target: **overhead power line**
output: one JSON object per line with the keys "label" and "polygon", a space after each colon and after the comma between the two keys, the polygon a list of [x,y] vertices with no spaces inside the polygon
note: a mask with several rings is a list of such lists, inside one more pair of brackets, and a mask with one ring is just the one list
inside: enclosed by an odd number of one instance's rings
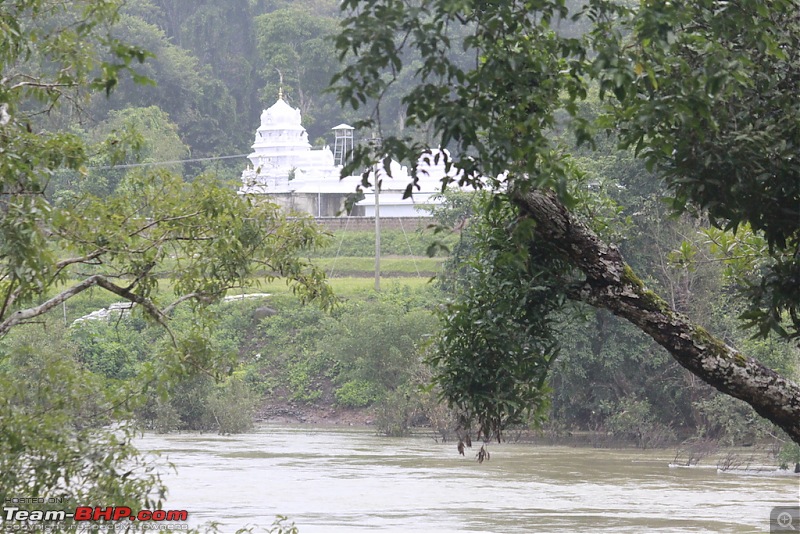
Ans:
{"label": "overhead power line", "polygon": [[120,169],[140,167],[186,163],[209,161],[240,158],[248,156],[250,154],[237,154],[239,155],[217,156],[213,157],[197,158],[178,160],[129,164],[112,165],[104,166],[88,167],[91,169],[97,170]]}

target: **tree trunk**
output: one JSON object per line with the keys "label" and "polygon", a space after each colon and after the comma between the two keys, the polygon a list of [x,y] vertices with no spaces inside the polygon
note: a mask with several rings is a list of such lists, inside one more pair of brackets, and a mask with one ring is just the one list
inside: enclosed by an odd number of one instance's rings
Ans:
{"label": "tree trunk", "polygon": [[514,198],[525,214],[536,220],[538,236],[553,244],[587,276],[586,280],[570,292],[570,297],[610,311],[634,324],[666,349],[685,368],[720,391],[749,403],[758,414],[785,430],[796,443],[800,444],[800,385],[778,374],[754,359],[743,355],[672,309],[662,298],[646,288],[625,262],[620,252],[615,246],[606,244],[592,231],[567,210],[551,192],[535,191],[516,194]]}

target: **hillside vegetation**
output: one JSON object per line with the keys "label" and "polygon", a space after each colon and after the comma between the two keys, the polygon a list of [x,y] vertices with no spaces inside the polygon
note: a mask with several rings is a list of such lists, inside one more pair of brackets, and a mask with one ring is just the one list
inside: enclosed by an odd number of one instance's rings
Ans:
{"label": "hillside vegetation", "polygon": [[[309,414],[353,414],[389,437],[420,431],[459,443],[525,435],[556,441],[585,436],[594,446],[764,446],[785,466],[800,461],[800,174],[798,113],[800,11],[796,0],[721,2],[620,2],[561,0],[526,2],[266,0],[18,0],[0,3],[0,461],[0,494],[157,508],[166,492],[156,469],[133,445],[139,431],[245,433],[258,421],[274,417],[301,421]],[[459,181],[478,192],[446,191],[428,229],[385,229],[381,236],[381,292],[374,291],[374,234],[369,231],[328,231],[314,220],[237,192],[262,110],[273,104],[280,93],[300,111],[312,145],[332,144],[331,126],[344,122],[357,126],[357,144],[345,173],[360,173],[390,156],[411,169],[436,146],[445,149]],[[125,305],[99,320],[75,321],[121,300]],[[246,293],[267,293],[263,298],[224,300]]]}

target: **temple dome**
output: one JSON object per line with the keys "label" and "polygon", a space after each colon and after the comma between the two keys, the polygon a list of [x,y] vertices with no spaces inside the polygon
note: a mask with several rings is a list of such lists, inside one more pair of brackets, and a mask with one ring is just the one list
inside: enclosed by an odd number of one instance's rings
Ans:
{"label": "temple dome", "polygon": [[261,115],[261,130],[286,129],[302,129],[300,110],[292,107],[281,98],[279,97],[277,101],[269,108],[263,111]]}
{"label": "temple dome", "polygon": [[261,112],[260,122],[252,147],[254,151],[248,156],[253,168],[244,174],[255,172],[258,176],[250,176],[247,180],[264,183],[271,182],[272,190],[289,187],[288,181],[298,180],[290,185],[295,188],[302,178],[315,177],[321,179],[338,176],[338,169],[334,166],[333,155],[327,146],[322,149],[312,149],[305,129],[301,123],[301,113],[299,109],[295,109],[281,97],[269,108]]}

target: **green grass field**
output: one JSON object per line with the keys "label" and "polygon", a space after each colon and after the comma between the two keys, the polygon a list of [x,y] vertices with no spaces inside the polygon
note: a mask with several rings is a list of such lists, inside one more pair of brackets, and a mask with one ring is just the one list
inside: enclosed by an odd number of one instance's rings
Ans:
{"label": "green grass field", "polygon": [[[459,236],[454,233],[447,233],[435,235],[430,230],[412,231],[403,232],[397,229],[382,229],[381,234],[381,253],[385,256],[393,255],[407,257],[411,256],[426,257],[428,247],[436,240],[440,241],[450,248],[458,242]],[[345,231],[341,230],[334,233],[325,247],[314,250],[313,257],[367,257],[374,256],[375,246],[375,240],[374,231]],[[446,253],[441,252],[437,255],[445,257]]]}
{"label": "green grass field", "polygon": [[[59,307],[56,311],[51,312],[54,316],[64,314],[66,319],[66,324],[70,324],[74,320],[98,309],[105,307],[112,303],[122,301],[119,297],[99,288],[94,288],[68,300],[63,310]],[[329,282],[337,297],[347,299],[364,297],[374,293],[374,277],[330,277]],[[395,292],[407,289],[412,292],[423,291],[432,286],[431,277],[381,277],[381,292]],[[286,296],[291,295],[293,289],[282,278],[269,281],[260,278],[255,286],[244,290],[244,293],[267,293],[277,296]],[[159,285],[157,298],[163,304],[168,303],[176,298],[173,292],[171,283],[163,279]],[[242,290],[230,290],[227,296],[235,296],[241,294]]]}
{"label": "green grass field", "polygon": [[[408,276],[415,277],[424,277],[429,278],[439,272],[445,259],[440,257],[432,258],[425,256],[407,256],[403,257],[392,256],[388,257],[382,257],[380,263],[381,273],[388,277]],[[322,268],[330,277],[353,276],[359,277],[364,276],[373,276],[375,263],[374,257],[355,257],[349,256],[334,258],[312,258],[313,263]]]}
{"label": "green grass field", "polygon": [[[362,277],[344,277],[340,278],[331,278],[329,282],[333,288],[336,295],[344,298],[357,296],[374,291],[374,278]],[[381,291],[391,291],[401,288],[407,287],[412,290],[415,290],[427,287],[430,283],[430,277],[417,277],[411,278],[406,277],[402,278],[381,278]],[[265,284],[262,287],[265,292],[290,292],[285,282],[280,280],[276,280],[271,283]]]}
{"label": "green grass field", "polygon": [[[344,299],[363,297],[374,292],[374,233],[361,231],[336,234],[322,254],[312,254],[311,261],[324,270],[336,295]],[[388,292],[408,289],[413,292],[426,290],[434,276],[441,272],[445,257],[426,257],[424,251],[432,236],[411,232],[406,236],[397,230],[382,231],[384,255],[381,259],[381,291]],[[64,307],[51,313],[62,315],[68,324],[75,319],[122,299],[99,288],[93,288],[69,300]],[[263,276],[245,293],[270,293],[276,295],[291,295],[291,288],[282,278],[269,281]],[[158,284],[156,298],[162,306],[175,299],[172,281],[163,277]],[[64,286],[51,289],[50,297],[63,290]],[[233,290],[228,292],[229,297],[242,291]],[[165,270],[172,267],[168,261]],[[412,246],[408,246],[407,237]],[[410,247],[414,254],[409,253]]]}

